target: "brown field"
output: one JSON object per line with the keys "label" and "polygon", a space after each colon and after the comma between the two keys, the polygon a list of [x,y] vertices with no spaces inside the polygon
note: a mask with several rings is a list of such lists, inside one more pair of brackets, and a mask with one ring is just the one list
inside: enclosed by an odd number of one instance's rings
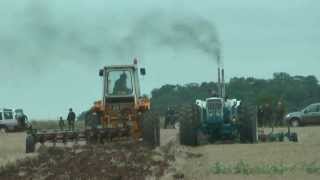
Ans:
{"label": "brown field", "polygon": [[[245,179],[280,179],[291,179],[296,180],[305,179],[312,179],[316,180],[320,179],[320,127],[303,127],[295,129],[299,134],[299,143],[294,143],[290,142],[274,143],[246,144],[234,144],[212,145],[207,145],[195,148],[178,146],[176,142],[176,130],[162,130],[161,134],[162,142],[162,146],[167,146],[169,142],[174,142],[170,151],[174,151],[176,157],[176,161],[172,163],[172,168],[169,169],[167,175],[162,178],[166,180],[173,179],[172,175],[178,173],[184,174],[184,179],[206,180],[207,179],[234,179],[238,180]],[[10,133],[7,135],[0,134],[0,166],[9,162],[13,162],[17,159],[25,157],[24,150],[25,133]],[[237,169],[240,162],[254,170],[247,172],[245,170],[237,173],[224,171],[224,168]],[[256,167],[266,168],[267,170],[258,171]],[[196,155],[195,157],[189,157],[186,152]],[[222,171],[217,171],[217,169]]]}
{"label": "brown field", "polygon": [[0,166],[5,164],[9,162],[13,162],[18,159],[20,159],[24,157],[26,157],[25,150],[25,133],[9,133],[5,134],[0,134]]}
{"label": "brown field", "polygon": [[[187,158],[181,154],[180,158],[178,152],[176,156],[176,161],[173,166],[177,168],[179,172],[183,173],[186,179],[204,180],[207,179],[233,179],[237,180],[246,179],[263,179],[282,179],[298,180],[303,179],[312,179],[316,180],[320,179],[320,127],[301,127],[294,130],[299,133],[299,143],[285,142],[264,143],[254,144],[237,144],[207,145],[195,148],[185,147],[180,147],[178,151],[186,151],[197,154],[201,154],[202,156],[198,158]],[[220,168],[230,168],[237,169],[238,165],[242,163],[249,166],[254,169],[258,167],[266,168],[266,170],[262,170],[262,173],[256,172],[251,172],[229,173],[227,172],[217,173],[217,165],[221,165]],[[282,167],[294,168],[292,170],[280,169]],[[282,130],[286,131],[284,129],[277,129],[277,131]],[[279,168],[279,171],[284,173],[277,173]],[[172,178],[164,178],[168,180]]]}

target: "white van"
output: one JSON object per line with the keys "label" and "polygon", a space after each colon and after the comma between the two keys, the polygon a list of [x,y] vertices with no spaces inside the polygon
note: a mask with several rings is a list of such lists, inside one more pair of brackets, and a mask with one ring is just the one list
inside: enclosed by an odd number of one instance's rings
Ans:
{"label": "white van", "polygon": [[3,108],[2,110],[0,107],[0,130],[10,131],[14,131],[14,130],[18,129],[19,125],[18,126],[18,121],[16,119],[14,115],[14,113],[12,109],[7,109]]}

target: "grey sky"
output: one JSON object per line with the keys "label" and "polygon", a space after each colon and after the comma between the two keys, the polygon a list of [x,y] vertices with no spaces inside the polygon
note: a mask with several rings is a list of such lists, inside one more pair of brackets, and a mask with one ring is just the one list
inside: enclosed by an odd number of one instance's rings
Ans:
{"label": "grey sky", "polygon": [[[100,98],[101,92],[101,82],[98,76],[98,69],[104,65],[115,64],[131,63],[133,57],[138,57],[141,64],[147,68],[147,76],[142,79],[143,92],[148,93],[153,89],[167,83],[180,83],[211,81],[216,80],[216,70],[217,66],[214,58],[192,44],[180,41],[188,45],[177,44],[161,45],[154,36],[158,34],[169,39],[182,38],[174,32],[168,33],[167,25],[171,22],[184,21],[188,24],[200,22],[210,22],[217,30],[222,47],[222,57],[228,78],[236,76],[254,76],[260,78],[271,78],[273,72],[283,71],[295,75],[316,75],[320,80],[320,73],[318,69],[320,65],[320,0],[239,0],[203,1],[199,4],[192,0],[133,1],[75,0],[56,0],[52,1],[36,0],[1,0],[0,5],[0,88],[1,100],[0,107],[22,107],[29,113],[32,118],[55,118],[61,115],[65,116],[69,107],[74,107],[77,113],[86,109],[96,100]],[[126,37],[131,34],[138,39],[128,44]]]}

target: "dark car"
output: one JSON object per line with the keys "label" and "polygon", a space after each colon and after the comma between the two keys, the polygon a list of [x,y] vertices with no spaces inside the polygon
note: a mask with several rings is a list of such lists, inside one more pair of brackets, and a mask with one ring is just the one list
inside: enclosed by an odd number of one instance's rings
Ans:
{"label": "dark car", "polygon": [[295,127],[305,125],[311,125],[320,124],[320,103],[316,103],[308,106],[300,111],[296,112],[293,112],[286,115],[285,119],[290,125]]}

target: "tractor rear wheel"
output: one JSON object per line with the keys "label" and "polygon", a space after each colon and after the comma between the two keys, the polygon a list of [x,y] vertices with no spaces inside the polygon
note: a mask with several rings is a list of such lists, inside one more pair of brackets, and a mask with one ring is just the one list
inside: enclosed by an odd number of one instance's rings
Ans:
{"label": "tractor rear wheel", "polygon": [[200,113],[199,108],[195,105],[191,105],[183,107],[182,107],[179,113],[179,120],[180,124],[179,131],[179,135],[180,143],[181,145],[194,146],[198,145],[198,129],[200,126]]}
{"label": "tractor rear wheel", "polygon": [[36,144],[34,136],[30,135],[27,135],[26,140],[26,153],[31,153],[35,152],[35,146]]}
{"label": "tractor rear wheel", "polygon": [[153,112],[149,111],[150,112],[145,112],[142,117],[142,136],[144,143],[153,147],[154,148],[158,146],[160,146],[160,126],[159,119]]}
{"label": "tractor rear wheel", "polygon": [[239,118],[240,122],[240,141],[246,143],[244,142],[255,143],[257,142],[257,111],[256,107],[245,104],[242,104],[240,108],[240,114]]}

